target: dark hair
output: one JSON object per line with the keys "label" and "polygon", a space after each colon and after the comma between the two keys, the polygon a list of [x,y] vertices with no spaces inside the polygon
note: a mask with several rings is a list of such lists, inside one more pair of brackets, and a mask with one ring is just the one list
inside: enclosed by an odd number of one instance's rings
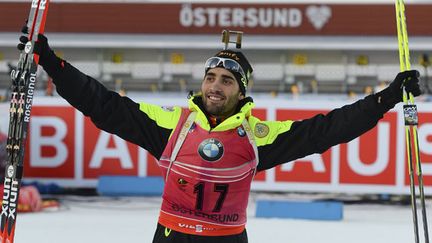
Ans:
{"label": "dark hair", "polygon": [[[240,64],[246,76],[244,77],[238,72],[226,69],[229,71],[234,75],[239,85],[241,93],[245,95],[250,77],[253,71],[252,67],[247,59],[244,55],[244,54],[239,51],[227,50],[223,50],[213,55],[216,57],[226,58],[231,59],[235,61]],[[208,71],[207,69],[206,72]]]}

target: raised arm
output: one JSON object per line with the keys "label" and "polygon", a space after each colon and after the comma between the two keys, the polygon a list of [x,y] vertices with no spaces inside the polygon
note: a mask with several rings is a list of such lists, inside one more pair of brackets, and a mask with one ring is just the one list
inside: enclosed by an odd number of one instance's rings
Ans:
{"label": "raised arm", "polygon": [[[40,61],[39,63],[53,80],[56,87],[57,92],[73,106],[91,119],[97,127],[107,132],[115,134],[124,139],[143,147],[156,157],[159,158],[166,144],[173,127],[159,124],[157,119],[166,119],[167,117],[175,120],[179,112],[164,113],[163,109],[157,106],[146,104],[139,104],[127,97],[120,96],[118,93],[108,90],[105,86],[93,78],[83,73],[64,60],[55,55],[54,51],[50,48],[47,38],[43,35],[39,35],[38,43],[35,47],[35,52],[40,55]],[[23,48],[22,44],[26,42],[25,36],[21,36],[18,48]]]}
{"label": "raised arm", "polygon": [[419,83],[419,72],[414,70],[399,73],[394,80],[387,88],[380,92],[366,97],[352,104],[335,109],[326,114],[319,114],[311,118],[299,121],[271,122],[269,124],[270,132],[272,139],[263,140],[258,148],[260,159],[259,170],[269,169],[277,165],[297,159],[315,153],[321,153],[333,146],[337,144],[348,142],[373,128],[386,112],[393,108],[396,104],[402,101],[402,88],[405,82],[405,88],[415,96],[420,94]]}

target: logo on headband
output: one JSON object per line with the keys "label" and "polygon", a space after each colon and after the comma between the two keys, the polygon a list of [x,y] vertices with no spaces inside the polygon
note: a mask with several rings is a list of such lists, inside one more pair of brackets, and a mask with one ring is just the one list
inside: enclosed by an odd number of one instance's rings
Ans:
{"label": "logo on headband", "polygon": [[222,51],[222,52],[219,53],[218,56],[224,56],[228,57],[237,61],[241,60],[240,59],[237,55],[238,54],[234,53]]}
{"label": "logo on headband", "polygon": [[245,87],[245,92],[247,89],[247,79],[244,77],[241,78],[241,84],[242,82],[244,89]]}

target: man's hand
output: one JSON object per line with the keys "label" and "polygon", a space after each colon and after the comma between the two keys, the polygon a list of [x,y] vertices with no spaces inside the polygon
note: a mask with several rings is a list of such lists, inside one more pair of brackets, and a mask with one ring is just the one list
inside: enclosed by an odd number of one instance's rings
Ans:
{"label": "man's hand", "polygon": [[[49,46],[47,37],[42,34],[38,34],[38,36],[34,46],[33,52],[39,55],[39,64],[46,70],[49,75],[53,74],[59,70],[59,68],[64,68],[64,62],[61,58],[57,57],[53,50]],[[26,43],[29,41],[28,36],[28,28],[26,24],[25,24],[21,31],[24,34],[20,36],[19,41],[17,48],[22,51],[25,47]]]}
{"label": "man's hand", "polygon": [[[34,46],[34,53],[39,55],[39,62],[42,66],[46,63],[48,55],[49,57],[51,50],[49,46],[47,37],[42,34],[38,34],[38,38]],[[27,26],[23,27],[22,31],[24,35],[20,36],[19,41],[20,41],[17,46],[18,50],[22,51],[23,50],[24,50],[26,44],[29,40],[27,36]]]}
{"label": "man's hand", "polygon": [[419,79],[420,73],[416,70],[407,70],[409,71],[400,72],[390,84],[387,88],[376,94],[378,103],[382,103],[386,105],[388,109],[392,108],[398,103],[402,101],[403,97],[403,87],[408,92],[413,94],[414,97],[418,96],[422,93],[419,84]]}
{"label": "man's hand", "polygon": [[400,99],[401,102],[402,100],[402,90],[404,86],[407,92],[412,93],[415,97],[420,95],[421,93],[419,82],[420,73],[416,70],[410,70],[408,71],[400,72],[389,86],[392,90],[395,95],[399,95]]}

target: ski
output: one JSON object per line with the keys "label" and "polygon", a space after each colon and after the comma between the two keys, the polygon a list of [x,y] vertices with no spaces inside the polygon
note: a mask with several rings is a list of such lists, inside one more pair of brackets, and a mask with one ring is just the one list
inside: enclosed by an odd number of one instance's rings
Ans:
{"label": "ski", "polygon": [[2,207],[0,225],[0,243],[14,243],[15,226],[17,214],[19,190],[23,173],[24,147],[25,147],[28,127],[33,99],[36,80],[36,76],[39,60],[39,56],[33,53],[33,48],[39,33],[43,33],[47,14],[49,1],[47,0],[32,0],[27,24],[28,36],[29,41],[26,43],[25,48],[21,51],[18,63],[17,68],[11,72],[11,96],[9,114],[10,114],[8,134],[6,149],[7,156],[6,161]]}

